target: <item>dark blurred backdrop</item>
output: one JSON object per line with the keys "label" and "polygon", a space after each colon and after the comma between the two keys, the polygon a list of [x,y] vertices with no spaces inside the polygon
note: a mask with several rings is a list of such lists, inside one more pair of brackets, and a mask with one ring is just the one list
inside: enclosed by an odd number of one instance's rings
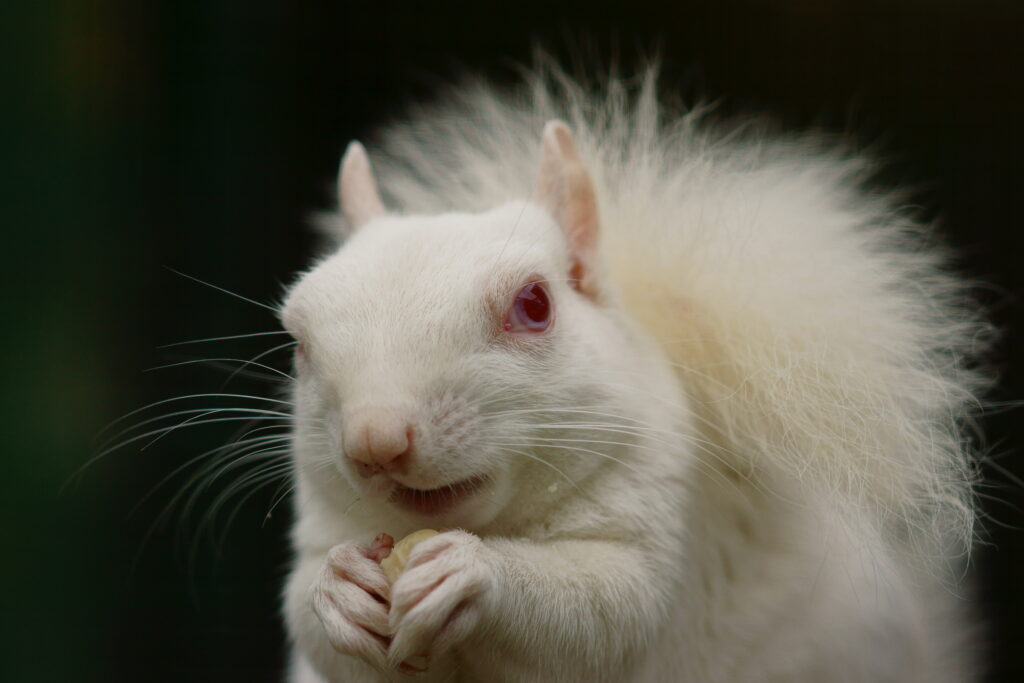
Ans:
{"label": "dark blurred backdrop", "polygon": [[[4,201],[3,424],[3,629],[0,680],[9,681],[274,681],[285,661],[276,598],[287,564],[288,502],[269,510],[282,490],[274,479],[263,489],[226,490],[239,477],[227,472],[198,497],[190,517],[171,499],[189,480],[185,471],[144,501],[146,494],[187,459],[225,441],[239,424],[188,425],[148,446],[145,438],[98,461],[62,491],[69,476],[101,448],[100,428],[121,414],[161,399],[198,392],[266,393],[274,383],[194,364],[144,372],[153,366],[207,357],[251,357],[279,337],[157,348],[177,341],[278,329],[268,311],[171,273],[167,266],[262,302],[273,302],[314,247],[308,214],[329,206],[334,172],[344,143],[395,117],[467,69],[509,83],[537,40],[562,57],[581,51],[630,64],[637,55],[660,47],[668,91],[717,100],[722,114],[771,113],[788,129],[815,127],[842,134],[889,159],[884,181],[912,186],[923,216],[936,221],[960,254],[962,270],[990,284],[980,295],[1005,333],[993,357],[1003,376],[997,401],[1024,397],[1020,202],[1024,196],[1024,13],[1020,1],[800,0],[653,3],[565,2],[263,2],[252,0],[42,0],[7,9],[7,43],[15,52],[3,65]],[[982,421],[995,463],[986,467],[985,507],[991,516],[974,567],[990,632],[992,681],[1024,681],[1020,649],[1024,635],[1024,538],[1020,476],[1021,412],[992,410]],[[163,404],[112,429],[175,409],[222,405],[211,401]],[[206,512],[224,494],[233,494],[213,521]],[[287,368],[287,355],[270,353],[267,364]]]}

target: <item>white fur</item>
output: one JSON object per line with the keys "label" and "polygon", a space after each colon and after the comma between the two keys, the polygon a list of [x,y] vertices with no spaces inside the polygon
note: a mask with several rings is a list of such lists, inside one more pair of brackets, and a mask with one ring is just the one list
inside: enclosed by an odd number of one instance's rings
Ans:
{"label": "white fur", "polygon": [[[665,114],[650,73],[634,96],[613,79],[596,98],[550,68],[542,68],[523,91],[509,97],[475,85],[384,134],[377,178],[386,204],[399,212],[371,219],[299,280],[289,293],[282,320],[307,348],[297,368],[294,456],[298,463],[294,567],[286,593],[286,615],[294,649],[292,680],[390,680],[398,663],[426,648],[430,681],[966,681],[973,676],[969,631],[956,586],[972,533],[971,464],[961,424],[980,382],[970,368],[983,327],[969,310],[961,283],[941,271],[942,256],[891,200],[859,190],[866,166],[809,139],[779,140],[752,132],[705,130],[700,114]],[[555,117],[567,121],[596,188],[600,218],[601,296],[589,299],[565,281],[571,261],[563,233],[550,216],[530,201],[537,170],[540,131]],[[418,457],[402,483],[425,488],[487,474],[487,488],[443,518],[421,519],[386,502],[386,481],[359,478],[341,450],[347,416],[365,408],[415,424]],[[458,528],[414,549],[410,569],[390,588],[391,612],[353,587],[381,580],[361,554],[375,533],[402,535],[421,527]],[[534,274],[549,281],[556,321],[543,339],[511,344],[494,331],[493,314]],[[358,623],[382,629],[385,616],[392,646],[368,639]]]}

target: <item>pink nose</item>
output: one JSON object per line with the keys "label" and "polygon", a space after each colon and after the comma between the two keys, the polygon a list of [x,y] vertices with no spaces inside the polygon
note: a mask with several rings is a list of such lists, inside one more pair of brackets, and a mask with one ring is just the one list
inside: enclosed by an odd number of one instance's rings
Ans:
{"label": "pink nose", "polygon": [[388,412],[366,411],[347,420],[344,442],[345,453],[356,465],[361,475],[367,477],[383,471],[392,471],[404,468],[412,454],[413,446],[413,430],[407,420]]}

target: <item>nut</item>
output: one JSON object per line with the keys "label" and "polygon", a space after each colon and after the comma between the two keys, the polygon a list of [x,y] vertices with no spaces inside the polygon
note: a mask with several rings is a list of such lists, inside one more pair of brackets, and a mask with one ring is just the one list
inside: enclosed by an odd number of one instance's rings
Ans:
{"label": "nut", "polygon": [[380,565],[390,583],[394,583],[405,567],[412,548],[417,544],[438,534],[438,531],[430,529],[422,529],[408,535],[396,543],[388,556],[381,560]]}

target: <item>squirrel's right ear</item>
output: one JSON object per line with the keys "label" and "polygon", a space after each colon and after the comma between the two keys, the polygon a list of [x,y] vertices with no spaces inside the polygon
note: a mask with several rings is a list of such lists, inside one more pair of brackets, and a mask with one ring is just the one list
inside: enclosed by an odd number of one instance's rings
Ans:
{"label": "squirrel's right ear", "polygon": [[351,230],[356,230],[369,221],[384,216],[386,210],[380,198],[369,160],[365,150],[359,142],[353,141],[349,145],[341,161],[338,182],[338,193],[342,212]]}
{"label": "squirrel's right ear", "polygon": [[597,248],[599,225],[596,196],[591,178],[576,149],[570,128],[563,121],[553,120],[546,124],[541,139],[541,159],[535,192],[538,203],[547,210],[558,223],[567,240],[571,262],[570,276],[576,288],[584,294],[596,299],[598,289],[597,264]]}

